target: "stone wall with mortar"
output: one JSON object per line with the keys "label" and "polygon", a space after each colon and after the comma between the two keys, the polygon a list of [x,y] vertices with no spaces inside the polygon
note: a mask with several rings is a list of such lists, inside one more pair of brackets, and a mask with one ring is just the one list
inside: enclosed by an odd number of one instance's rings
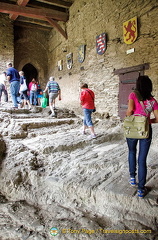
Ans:
{"label": "stone wall with mortar", "polygon": [[11,20],[9,20],[8,16],[5,15],[0,13],[0,74],[4,71],[6,71],[6,66],[7,62],[13,62],[14,60],[14,47],[13,26]]}
{"label": "stone wall with mortar", "polygon": [[[114,75],[114,70],[138,65],[146,63],[150,63],[150,68],[144,72],[152,78],[154,86],[154,96],[158,98],[158,77],[157,79],[158,71],[157,67],[158,61],[157,55],[158,45],[157,23],[158,19],[158,4],[156,0],[150,0],[142,1],[133,0],[128,1],[122,0],[111,0],[107,1],[103,0],[86,0],[76,0],[69,10],[69,20],[66,24],[60,23],[62,28],[66,30],[68,37],[67,41],[56,29],[49,32],[29,27],[25,28],[17,27],[13,33],[13,26],[7,15],[3,14],[0,15],[0,32],[0,48],[1,52],[0,56],[1,64],[0,68],[3,70],[7,62],[14,59],[14,65],[19,71],[23,68],[25,64],[30,63],[37,69],[39,78],[42,88],[44,88],[48,80],[49,76],[54,75],[61,87],[62,91],[62,101],[57,101],[57,106],[62,107],[66,107],[79,113],[82,111],[79,102],[80,82],[87,82],[90,88],[95,91],[97,112],[101,114],[109,113],[110,116],[114,115],[118,116],[118,107],[119,79],[118,75]],[[138,39],[131,45],[125,44],[123,40],[123,23],[134,16],[138,16]],[[107,51],[102,55],[96,54],[96,36],[104,32],[107,34]],[[82,64],[78,62],[78,47],[84,43],[86,46],[86,51],[85,60]],[[66,62],[66,56],[69,52],[73,53],[73,64],[72,69],[67,69]],[[63,59],[63,70],[58,72],[58,61]],[[125,52],[131,48],[135,48],[134,53],[128,54]]]}
{"label": "stone wall with mortar", "polygon": [[[78,111],[80,107],[78,99],[79,93],[79,86],[81,82],[87,82],[90,88],[94,90],[96,94],[96,101],[97,111],[102,114],[107,112],[111,115],[118,115],[118,109],[119,77],[114,74],[114,70],[138,65],[146,63],[150,63],[150,68],[144,72],[152,78],[154,86],[154,95],[158,98],[158,70],[157,66],[158,62],[157,54],[158,48],[158,35],[157,33],[158,29],[157,25],[158,17],[158,4],[156,0],[148,0],[144,1],[130,0],[128,2],[124,0],[111,0],[107,1],[103,0],[86,0],[77,0],[71,7],[69,20],[66,24],[66,26],[62,25],[63,29],[66,29],[68,36],[67,40],[56,31],[52,30],[49,40],[49,55],[48,67],[49,75],[55,75],[56,79],[59,83],[62,89],[62,101],[58,105],[65,106]],[[123,38],[123,23],[136,16],[138,17],[138,39],[131,45],[125,44]],[[107,51],[102,55],[98,55],[96,52],[96,36],[106,31],[107,37]],[[86,44],[86,55],[84,63],[78,63],[78,47],[83,44]],[[72,69],[68,70],[66,64],[66,54],[71,52],[73,53],[73,65]],[[63,70],[58,72],[57,64],[59,60],[63,60]],[[128,54],[125,52],[132,48],[136,49],[134,53]],[[64,48],[68,52],[63,52]]]}
{"label": "stone wall with mortar", "polygon": [[[13,24],[12,22],[7,15],[0,13],[0,74],[5,71],[7,70],[7,66],[6,68],[8,62],[12,62],[14,66],[14,39],[13,28]],[[10,93],[9,82],[6,83],[9,99],[8,97],[8,101],[11,101]],[[2,93],[2,101],[4,95]]]}
{"label": "stone wall with mortar", "polygon": [[29,63],[31,64],[37,69],[39,81],[42,87],[44,88],[45,86],[44,82],[45,82],[47,78],[47,74],[48,70],[47,71],[48,55],[47,57],[48,49],[48,33],[49,32],[38,29],[36,27],[30,28],[32,27],[18,27],[15,27],[14,35],[15,37],[15,65],[19,71],[27,64]]}

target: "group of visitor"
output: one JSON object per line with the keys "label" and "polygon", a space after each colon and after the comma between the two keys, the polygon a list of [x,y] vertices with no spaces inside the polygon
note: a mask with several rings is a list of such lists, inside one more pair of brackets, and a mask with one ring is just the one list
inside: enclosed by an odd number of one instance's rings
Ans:
{"label": "group of visitor", "polygon": [[8,100],[7,85],[6,87],[7,80],[10,84],[10,94],[12,99],[13,105],[13,109],[18,109],[18,105],[19,103],[21,109],[27,107],[30,111],[32,108],[32,106],[41,105],[41,99],[46,91],[48,91],[49,97],[49,106],[51,111],[51,115],[52,117],[56,117],[55,110],[56,110],[55,105],[55,100],[59,95],[59,100],[61,100],[61,91],[58,83],[56,82],[54,77],[50,77],[48,82],[44,91],[43,92],[40,86],[40,85],[36,79],[34,77],[32,80],[27,86],[27,83],[26,78],[23,71],[18,72],[12,65],[12,63],[8,63],[7,66],[7,71],[2,73],[0,76],[0,102],[1,104],[1,100],[2,92],[4,92],[5,98],[5,102],[9,101]]}
{"label": "group of visitor", "polygon": [[[143,116],[147,117],[149,124],[149,134],[148,138],[140,139],[130,138],[126,138],[128,149],[128,153],[129,171],[130,177],[129,184],[134,187],[137,187],[137,196],[143,199],[148,192],[148,188],[145,187],[146,182],[147,172],[147,157],[150,147],[152,139],[152,129],[151,124],[158,123],[158,103],[156,99],[152,95],[153,88],[151,79],[147,76],[139,76],[136,82],[136,89],[129,94],[128,101],[128,108],[126,112],[126,116],[134,115]],[[83,110],[84,117],[83,126],[83,134],[86,134],[87,127],[91,133],[91,138],[96,138],[96,134],[94,133],[94,129],[91,117],[91,115],[95,108],[94,101],[95,96],[93,91],[89,89],[87,84],[82,84],[81,89],[80,99]],[[137,92],[141,96],[141,100],[140,100],[135,92]],[[137,171],[137,164],[138,166],[138,180],[136,179]],[[139,150],[137,154],[137,147],[139,141]],[[153,118],[150,118],[151,114],[153,114]],[[143,102],[143,108],[141,102]]]}
{"label": "group of visitor", "polygon": [[[152,82],[148,76],[139,76],[136,82],[136,90],[141,97],[141,101],[135,92],[131,92],[128,98],[128,108],[126,112],[126,116],[134,115],[147,116],[150,126],[150,132],[148,138],[142,139],[126,138],[129,152],[128,155],[129,167],[130,179],[129,183],[133,186],[138,186],[138,197],[143,198],[146,194],[146,188],[145,188],[147,172],[147,157],[151,143],[152,137],[152,129],[151,124],[158,123],[158,103],[152,94],[153,87],[152,86]],[[10,91],[14,108],[18,108],[19,101],[23,106],[28,105],[29,109],[34,105],[40,104],[37,99],[40,93],[42,97],[42,91],[37,81],[33,78],[28,87],[27,86],[23,71],[18,72],[15,68],[13,68],[11,63],[9,62],[7,72],[3,72],[0,76],[0,102],[3,91],[5,96],[5,101],[8,101],[8,96],[6,86],[6,77],[10,84]],[[83,111],[84,118],[83,119],[83,134],[86,134],[87,129],[91,130],[90,131],[90,138],[95,140],[96,136],[94,130],[94,125],[92,121],[92,114],[95,110],[95,95],[93,91],[89,89],[87,83],[81,84],[80,101]],[[49,94],[49,105],[51,112],[51,116],[54,117],[55,115],[55,100],[58,96],[61,101],[61,91],[58,83],[56,82],[54,77],[50,77],[45,89],[43,92],[44,94],[47,90]],[[138,185],[137,182],[136,177],[137,163],[138,165]],[[137,147],[139,141],[139,151],[137,155]],[[150,119],[151,113],[153,114],[154,118]],[[143,108],[141,102],[142,101],[144,106]],[[20,97],[18,96],[20,91]]]}
{"label": "group of visitor", "polygon": [[3,72],[0,76],[0,103],[1,105],[1,101],[2,93],[4,93],[4,102],[8,102],[7,82],[8,81],[9,81],[10,87],[10,94],[12,99],[13,105],[13,109],[18,109],[18,105],[20,105],[20,108],[25,108],[27,107],[30,111],[32,108],[32,106],[40,105],[40,100],[43,95],[42,89],[41,89],[39,84],[34,77],[28,86],[23,71],[18,72],[12,65],[12,63],[8,63],[6,72]]}

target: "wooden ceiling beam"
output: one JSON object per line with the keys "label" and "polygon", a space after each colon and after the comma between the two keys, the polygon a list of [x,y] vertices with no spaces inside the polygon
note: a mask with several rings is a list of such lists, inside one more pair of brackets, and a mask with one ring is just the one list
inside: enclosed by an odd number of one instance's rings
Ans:
{"label": "wooden ceiling beam", "polygon": [[44,23],[44,22],[39,24],[38,22],[25,21],[17,20],[19,21],[15,21],[14,25],[19,27],[23,27],[30,28],[34,29],[34,30],[38,28],[40,30],[46,31],[50,32],[52,30],[52,26],[47,22],[48,23]]}
{"label": "wooden ceiling beam", "polygon": [[61,12],[65,12],[68,10],[66,8],[60,7],[55,5],[47,4],[44,2],[39,2],[38,0],[35,2],[29,1],[29,4],[28,2],[27,7],[30,7],[39,9],[43,9],[56,10]]}
{"label": "wooden ceiling beam", "polygon": [[55,28],[63,35],[66,40],[67,38],[67,34],[66,33],[58,23],[52,19],[48,18],[45,18],[50,24],[51,25]]}
{"label": "wooden ceiling beam", "polygon": [[18,22],[23,23],[29,23],[33,25],[35,25],[38,26],[36,25],[46,26],[50,28],[51,30],[52,28],[52,27],[47,20],[41,20],[32,18],[28,18],[20,16],[19,17],[18,19],[14,21],[14,25],[17,25]]}
{"label": "wooden ceiling beam", "polygon": [[[17,3],[19,6],[26,6],[29,1],[30,0],[18,0]],[[15,20],[17,19],[18,15],[14,14],[11,14],[9,15],[10,19]]]}
{"label": "wooden ceiling beam", "polygon": [[[45,0],[45,4],[46,3],[58,6],[66,8],[68,8],[73,4],[71,2],[67,2],[62,0]],[[40,2],[44,2],[42,0],[38,0]]]}
{"label": "wooden ceiling beam", "polygon": [[49,18],[53,18],[53,19],[66,22],[68,19],[68,13],[61,12],[56,10],[44,9],[37,9],[29,7],[19,6],[11,4],[3,3],[0,2],[0,12],[5,13],[12,14],[16,14],[22,16],[34,18],[41,19]]}
{"label": "wooden ceiling beam", "polygon": [[18,0],[17,3],[19,6],[26,6],[29,1],[30,0]]}

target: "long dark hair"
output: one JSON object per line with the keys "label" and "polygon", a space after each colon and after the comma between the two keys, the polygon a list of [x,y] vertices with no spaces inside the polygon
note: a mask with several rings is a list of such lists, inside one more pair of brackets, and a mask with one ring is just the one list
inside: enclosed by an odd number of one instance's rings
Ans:
{"label": "long dark hair", "polygon": [[148,100],[152,97],[154,96],[151,93],[153,88],[151,79],[146,75],[143,76],[139,76],[136,82],[136,89],[140,94],[142,98],[143,101],[147,100],[148,98]]}

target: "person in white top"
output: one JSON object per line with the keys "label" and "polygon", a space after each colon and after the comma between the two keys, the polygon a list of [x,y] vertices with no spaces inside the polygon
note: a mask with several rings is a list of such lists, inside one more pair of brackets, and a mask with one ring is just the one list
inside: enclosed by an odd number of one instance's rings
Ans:
{"label": "person in white top", "polygon": [[27,92],[28,88],[26,83],[26,79],[24,75],[24,72],[22,71],[19,72],[20,78],[20,91],[19,89],[20,97],[22,102],[21,107],[24,107],[25,109],[25,106],[28,106],[29,110],[31,110],[31,105],[29,101],[29,96],[28,98]]}
{"label": "person in white top", "polygon": [[7,81],[6,76],[6,72],[2,72],[4,73],[0,74],[0,105],[1,103],[2,91],[4,94],[4,101],[7,102],[8,102],[8,96],[6,84]]}

